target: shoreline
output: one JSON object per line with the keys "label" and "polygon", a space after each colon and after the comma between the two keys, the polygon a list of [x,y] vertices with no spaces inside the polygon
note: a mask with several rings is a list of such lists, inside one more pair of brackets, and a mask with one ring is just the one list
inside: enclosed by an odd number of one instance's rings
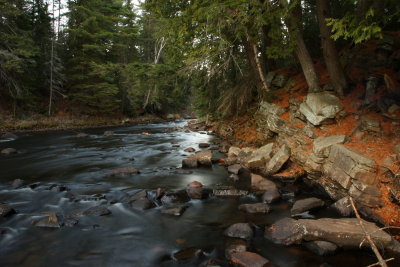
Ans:
{"label": "shoreline", "polygon": [[170,120],[155,116],[142,116],[144,117],[130,118],[110,118],[104,117],[100,118],[74,119],[63,119],[58,117],[54,117],[45,119],[31,120],[17,120],[0,123],[0,135],[9,132],[15,133],[40,132],[70,130],[90,129],[95,128],[125,126],[130,126],[142,123],[160,123],[169,121]]}

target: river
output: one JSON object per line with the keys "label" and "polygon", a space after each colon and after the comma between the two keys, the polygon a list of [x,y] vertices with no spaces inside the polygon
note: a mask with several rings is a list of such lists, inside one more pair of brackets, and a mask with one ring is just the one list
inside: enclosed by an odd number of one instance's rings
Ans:
{"label": "river", "polygon": [[[183,151],[188,147],[198,148],[198,143],[214,143],[215,136],[193,132],[185,132],[177,128],[185,125],[186,121],[159,124],[142,124],[126,127],[98,128],[85,130],[91,136],[78,138],[74,131],[54,131],[42,133],[24,133],[14,140],[1,140],[0,148],[12,147],[18,150],[17,154],[0,156],[0,201],[8,204],[16,210],[16,214],[0,219],[0,266],[191,266],[195,266],[214,258],[222,266],[229,264],[224,259],[224,230],[230,225],[237,222],[251,222],[257,232],[251,243],[251,250],[255,251],[271,261],[274,266],[332,266],[364,266],[376,262],[371,252],[361,251],[343,251],[333,256],[320,257],[299,246],[286,247],[274,244],[262,237],[265,228],[281,218],[290,216],[291,199],[272,205],[272,213],[265,215],[254,215],[238,212],[238,204],[258,202],[254,195],[232,198],[221,198],[213,196],[203,200],[190,200],[188,209],[179,217],[170,216],[160,213],[161,206],[145,211],[133,211],[126,202],[127,193],[140,189],[153,190],[162,188],[168,191],[183,189],[192,181],[198,181],[208,188],[214,188],[223,185],[232,185],[225,167],[215,164],[210,168],[193,169],[191,173],[180,174],[175,172],[181,165],[181,160],[189,154]],[[35,227],[31,222],[49,214],[60,214],[72,216],[79,221],[75,226],[56,229]],[[202,256],[178,262],[170,257],[171,253],[191,247],[200,249],[204,252]],[[79,216],[85,209],[101,204],[107,205],[112,214],[105,216]],[[140,170],[140,174],[125,176],[108,176],[114,169],[132,167]],[[23,179],[27,185],[16,189],[9,185],[16,178]],[[324,210],[314,216],[334,216]],[[106,131],[114,131],[114,135],[106,136],[102,134]]]}

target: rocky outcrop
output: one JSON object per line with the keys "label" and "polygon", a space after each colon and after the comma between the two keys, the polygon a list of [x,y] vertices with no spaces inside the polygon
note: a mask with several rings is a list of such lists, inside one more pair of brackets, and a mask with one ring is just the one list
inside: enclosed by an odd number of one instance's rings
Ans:
{"label": "rocky outcrop", "polygon": [[[271,232],[266,231],[265,238],[270,238],[277,243],[286,245],[297,244],[306,241],[327,241],[335,244],[340,247],[349,248],[358,248],[365,238],[365,234],[357,218],[349,218],[337,219],[325,218],[316,220],[306,219],[295,220],[289,218],[285,218],[275,223],[270,229]],[[363,225],[377,246],[381,248],[389,248],[392,244],[392,237],[374,224],[363,220]],[[369,246],[368,242],[363,242],[364,246]]]}
{"label": "rocky outcrop", "polygon": [[336,117],[343,109],[340,99],[334,95],[328,92],[320,92],[316,93],[309,93],[306,97],[304,102],[300,106],[299,111],[305,116],[307,120],[315,126],[317,126],[330,121]]}
{"label": "rocky outcrop", "polygon": [[372,207],[378,206],[381,204],[380,200],[381,194],[379,189],[376,171],[377,171],[377,165],[373,160],[365,156],[358,151],[340,144],[337,144],[332,146],[327,162],[323,165],[323,174],[346,190],[356,201]]}
{"label": "rocky outcrop", "polygon": [[343,144],[346,140],[346,136],[344,135],[336,135],[332,136],[324,137],[319,137],[313,141],[313,151],[316,156],[322,158],[327,158],[329,155],[331,146],[335,144]]}

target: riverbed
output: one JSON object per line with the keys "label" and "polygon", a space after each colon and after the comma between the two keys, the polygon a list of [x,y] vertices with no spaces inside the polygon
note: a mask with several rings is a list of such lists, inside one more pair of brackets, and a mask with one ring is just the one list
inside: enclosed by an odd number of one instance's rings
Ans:
{"label": "riverbed", "polygon": [[[210,168],[199,168],[184,172],[176,172],[180,169],[182,159],[189,155],[184,149],[190,147],[199,150],[198,143],[213,143],[218,141],[216,137],[203,133],[182,131],[185,121],[157,124],[139,124],[135,126],[87,129],[88,137],[77,137],[74,131],[55,131],[40,133],[23,133],[16,139],[1,140],[0,148],[14,147],[19,153],[0,156],[0,201],[13,207],[18,213],[0,219],[0,266],[196,266],[212,260],[221,266],[229,266],[224,256],[225,239],[223,232],[229,225],[239,222],[250,222],[257,233],[250,243],[250,249],[266,258],[275,266],[335,266],[366,266],[377,261],[369,251],[342,251],[333,256],[319,257],[300,246],[286,247],[272,243],[263,237],[264,230],[279,219],[290,216],[290,209],[293,199],[286,199],[272,205],[272,213],[256,215],[238,211],[238,204],[259,202],[256,195],[250,194],[245,196],[224,198],[211,195],[204,200],[189,200],[187,210],[180,216],[172,216],[160,213],[161,206],[143,211],[132,210],[126,200],[128,194],[142,189],[153,192],[159,188],[168,191],[183,190],[191,181],[198,181],[211,190],[223,186],[235,186],[223,165],[215,164]],[[44,228],[34,226],[32,222],[50,214],[62,215],[77,221],[72,227]],[[202,251],[201,255],[180,261],[170,256],[175,252],[189,248],[195,248]],[[112,213],[106,216],[83,216],[82,211],[97,205],[105,205]],[[136,168],[141,174],[118,176],[110,176],[110,172],[120,168]],[[325,210],[309,215],[313,217],[337,216],[332,212]],[[23,179],[24,185],[14,189],[10,184],[14,179]],[[214,151],[214,157],[224,157],[221,153]],[[113,135],[104,135],[104,131],[114,131]],[[295,198],[300,198],[305,194],[300,192]]]}

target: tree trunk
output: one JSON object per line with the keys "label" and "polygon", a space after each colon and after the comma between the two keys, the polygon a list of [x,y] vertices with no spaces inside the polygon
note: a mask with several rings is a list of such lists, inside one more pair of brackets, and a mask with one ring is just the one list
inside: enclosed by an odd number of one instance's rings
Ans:
{"label": "tree trunk", "polygon": [[297,21],[295,21],[294,25],[297,25],[297,29],[291,31],[296,33],[296,54],[298,58],[304,74],[307,83],[309,87],[308,92],[312,93],[320,91],[320,84],[318,76],[315,70],[314,64],[307,48],[304,41],[302,30],[302,20],[301,7],[299,3],[293,10],[293,18]]}
{"label": "tree trunk", "polygon": [[327,26],[326,21],[330,14],[329,4],[328,0],[317,0],[316,2],[318,23],[319,23],[320,35],[322,48],[325,62],[332,85],[337,94],[342,97],[344,96],[344,91],[347,87],[347,81],[344,73],[339,61],[339,56],[333,40],[331,37],[331,29]]}
{"label": "tree trunk", "polygon": [[[302,32],[302,12],[300,2],[293,9],[290,17],[285,20],[290,34],[295,37],[296,43],[296,47],[295,52],[299,61],[307,83],[309,88],[307,92],[311,93],[320,91],[320,86],[319,79],[314,66],[312,59],[306,46],[304,40]],[[287,0],[279,0],[283,7],[287,8],[288,4]]]}
{"label": "tree trunk", "polygon": [[[251,72],[256,79],[260,82],[264,90],[269,91],[268,85],[267,85],[263,69],[262,68],[261,64],[258,57],[258,50],[256,44],[252,43],[250,40],[249,36],[247,34],[247,39],[245,40],[244,41],[247,58],[250,66]],[[259,90],[258,94],[261,94],[261,91]]]}

